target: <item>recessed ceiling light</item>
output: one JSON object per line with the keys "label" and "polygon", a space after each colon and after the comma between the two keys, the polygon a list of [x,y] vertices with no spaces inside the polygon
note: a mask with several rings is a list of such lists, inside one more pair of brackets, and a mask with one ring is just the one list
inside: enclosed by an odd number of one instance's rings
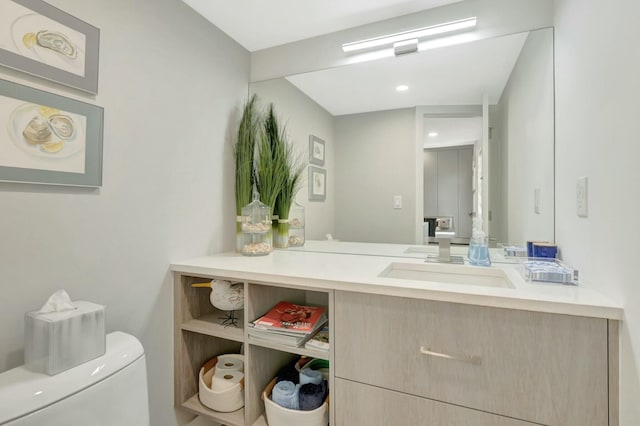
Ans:
{"label": "recessed ceiling light", "polygon": [[406,91],[410,88],[406,85],[398,85],[396,88],[397,91],[400,92]]}
{"label": "recessed ceiling light", "polygon": [[429,137],[434,138],[438,136],[438,132],[432,131],[434,132],[429,132],[428,135]]}

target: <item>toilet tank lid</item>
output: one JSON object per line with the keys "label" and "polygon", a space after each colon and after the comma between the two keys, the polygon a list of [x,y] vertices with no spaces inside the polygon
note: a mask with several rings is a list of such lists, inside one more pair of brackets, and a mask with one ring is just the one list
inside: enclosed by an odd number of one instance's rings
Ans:
{"label": "toilet tank lid", "polygon": [[144,351],[141,344],[135,337],[122,332],[113,332],[106,335],[106,351],[105,355],[53,376],[33,372],[21,366],[0,374],[0,425],[45,407],[93,385],[103,380],[132,363],[144,355]]}

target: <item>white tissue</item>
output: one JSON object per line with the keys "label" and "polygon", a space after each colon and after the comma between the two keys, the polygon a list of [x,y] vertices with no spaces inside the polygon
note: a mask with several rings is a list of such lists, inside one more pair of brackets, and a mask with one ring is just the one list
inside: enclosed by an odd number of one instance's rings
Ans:
{"label": "white tissue", "polygon": [[73,310],[77,309],[77,306],[73,304],[68,294],[65,290],[58,290],[49,297],[48,299],[38,312],[38,314],[42,314],[54,312],[61,312],[66,311]]}

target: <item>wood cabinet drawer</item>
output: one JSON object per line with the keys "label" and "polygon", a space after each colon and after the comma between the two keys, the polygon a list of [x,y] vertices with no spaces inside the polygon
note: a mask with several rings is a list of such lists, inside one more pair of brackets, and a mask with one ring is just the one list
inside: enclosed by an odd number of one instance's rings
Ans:
{"label": "wood cabinet drawer", "polygon": [[[335,295],[335,340],[336,376],[393,390],[537,423],[562,426],[605,426],[608,421],[607,372],[607,320],[412,299],[337,291]],[[452,358],[438,357],[438,353]]]}
{"label": "wood cabinet drawer", "polygon": [[341,379],[336,379],[335,388],[336,414],[336,426],[353,426],[358,425],[377,426],[404,425],[421,426],[533,426],[536,424],[440,402]]}

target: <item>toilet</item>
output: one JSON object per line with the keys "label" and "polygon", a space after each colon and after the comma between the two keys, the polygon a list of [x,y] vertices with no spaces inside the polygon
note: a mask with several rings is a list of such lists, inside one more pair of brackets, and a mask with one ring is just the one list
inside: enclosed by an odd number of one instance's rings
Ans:
{"label": "toilet", "polygon": [[53,376],[33,372],[22,366],[0,374],[0,426],[149,426],[146,362],[143,347],[135,337],[121,332],[114,332],[106,335],[106,353],[102,356]]}

